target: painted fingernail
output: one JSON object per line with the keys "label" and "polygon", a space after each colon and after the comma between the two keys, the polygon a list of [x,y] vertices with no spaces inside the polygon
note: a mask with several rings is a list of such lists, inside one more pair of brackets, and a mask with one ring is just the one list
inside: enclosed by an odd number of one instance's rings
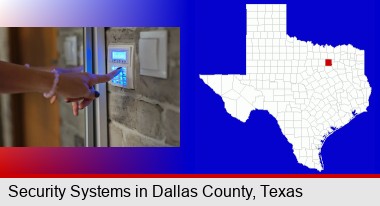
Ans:
{"label": "painted fingernail", "polygon": [[122,67],[118,67],[117,70],[123,69],[122,68]]}
{"label": "painted fingernail", "polygon": [[97,99],[100,95],[101,94],[97,91],[95,91],[95,96]]}

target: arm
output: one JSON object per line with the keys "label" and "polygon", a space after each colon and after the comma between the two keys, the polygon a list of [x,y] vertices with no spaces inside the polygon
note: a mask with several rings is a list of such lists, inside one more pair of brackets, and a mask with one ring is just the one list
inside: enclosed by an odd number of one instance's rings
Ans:
{"label": "arm", "polygon": [[0,61],[0,93],[16,93],[33,92],[37,92],[41,93],[49,91],[53,83],[54,79],[54,74],[47,72],[45,72],[39,68],[40,69],[25,69],[25,67],[21,65],[14,64]]}
{"label": "arm", "polygon": [[[57,95],[60,95],[65,97],[67,101],[72,101],[74,115],[78,115],[78,109],[82,109],[89,105],[99,94],[93,87],[95,84],[104,83],[110,80],[121,72],[121,67],[107,74],[101,75],[90,74],[85,72],[79,72],[83,68],[79,67],[71,70],[61,71],[58,83],[55,91]],[[37,67],[27,69],[23,66],[0,61],[0,93],[15,93],[38,92],[42,93],[50,91],[54,83],[55,75],[49,71],[49,68]],[[53,97],[51,101],[55,101],[55,97]]]}

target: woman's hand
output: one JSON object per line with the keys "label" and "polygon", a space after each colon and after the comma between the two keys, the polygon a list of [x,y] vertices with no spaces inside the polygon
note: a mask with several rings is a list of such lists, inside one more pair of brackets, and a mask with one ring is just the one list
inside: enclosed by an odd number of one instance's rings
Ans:
{"label": "woman's hand", "polygon": [[[54,69],[59,73],[61,74],[64,73],[78,73],[83,71],[83,67],[73,67],[75,68],[70,68],[66,69],[58,68]],[[32,69],[37,69],[42,71],[51,72],[51,68],[43,67],[32,67]],[[57,97],[56,95],[55,95],[50,98],[50,103],[52,104],[56,101]],[[29,65],[24,65],[27,66],[29,69]]]}
{"label": "woman's hand", "polygon": [[[60,75],[58,83],[56,86],[56,94],[64,96],[67,102],[73,102],[73,111],[74,115],[78,115],[78,110],[84,108],[90,104],[94,99],[100,95],[94,88],[93,86],[97,84],[109,81],[121,72],[121,69],[115,70],[108,74],[102,75],[98,75],[79,72],[83,69],[79,67],[72,69],[56,69]],[[30,92],[49,93],[55,81],[55,74],[51,73],[49,67],[29,67],[27,70],[25,65],[19,65],[6,62],[0,61],[0,93],[23,93]],[[56,97],[52,97],[51,102],[55,101]]]}
{"label": "woman's hand", "polygon": [[104,75],[97,75],[88,73],[76,72],[71,72],[61,73],[59,82],[57,88],[57,94],[65,97],[66,102],[72,102],[73,113],[76,117],[78,114],[78,110],[86,107],[96,98],[100,95],[94,88],[93,86],[97,84],[107,82],[111,80],[121,72],[121,69],[118,69]]}

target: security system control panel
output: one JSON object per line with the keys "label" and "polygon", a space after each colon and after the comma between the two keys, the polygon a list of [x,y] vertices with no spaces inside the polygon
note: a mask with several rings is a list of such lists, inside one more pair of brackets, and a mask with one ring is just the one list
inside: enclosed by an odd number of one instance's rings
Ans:
{"label": "security system control panel", "polygon": [[115,77],[110,81],[110,84],[116,86],[125,88],[130,89],[134,89],[134,84],[133,79],[134,81],[133,62],[133,52],[134,46],[130,44],[111,44],[109,45],[108,46],[108,59],[107,68],[108,72],[115,70],[120,67],[122,68],[122,71]]}

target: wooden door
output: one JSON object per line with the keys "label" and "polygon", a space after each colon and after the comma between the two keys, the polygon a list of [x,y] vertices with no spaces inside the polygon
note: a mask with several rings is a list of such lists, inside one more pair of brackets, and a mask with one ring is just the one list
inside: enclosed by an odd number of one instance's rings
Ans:
{"label": "wooden door", "polygon": [[[18,146],[60,146],[60,118],[58,100],[56,103],[52,104],[39,93],[29,93],[25,94],[21,94],[16,101],[18,101],[17,106],[14,111],[19,114],[14,123],[20,126],[15,126],[22,130],[21,131],[16,142]],[[12,28],[10,33],[11,41],[11,58],[15,63],[24,64],[28,63],[32,66],[52,66],[58,57],[57,46],[57,34],[58,30],[55,28]]]}

